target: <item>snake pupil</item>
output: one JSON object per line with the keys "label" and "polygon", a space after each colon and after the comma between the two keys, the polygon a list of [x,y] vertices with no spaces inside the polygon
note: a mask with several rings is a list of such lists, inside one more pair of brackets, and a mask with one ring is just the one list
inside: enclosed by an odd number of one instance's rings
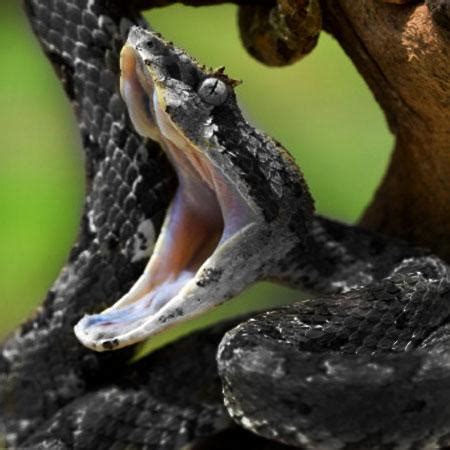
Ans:
{"label": "snake pupil", "polygon": [[198,90],[199,96],[207,103],[212,105],[217,106],[225,102],[228,96],[228,89],[226,84],[222,80],[212,77],[204,79]]}

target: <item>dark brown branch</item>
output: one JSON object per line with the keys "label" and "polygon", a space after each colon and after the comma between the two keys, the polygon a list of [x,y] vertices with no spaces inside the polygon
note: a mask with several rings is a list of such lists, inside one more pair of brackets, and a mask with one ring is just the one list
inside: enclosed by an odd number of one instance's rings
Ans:
{"label": "dark brown branch", "polygon": [[[450,53],[450,39],[445,27],[443,8],[436,7],[437,1],[431,11],[427,4],[391,5],[374,0],[362,2],[326,0],[323,4],[326,27],[339,41],[367,82],[384,111],[391,129],[396,137],[396,143],[389,168],[382,183],[361,222],[366,227],[406,239],[416,244],[430,247],[440,256],[450,259]],[[436,21],[437,13],[441,13],[440,20]]]}

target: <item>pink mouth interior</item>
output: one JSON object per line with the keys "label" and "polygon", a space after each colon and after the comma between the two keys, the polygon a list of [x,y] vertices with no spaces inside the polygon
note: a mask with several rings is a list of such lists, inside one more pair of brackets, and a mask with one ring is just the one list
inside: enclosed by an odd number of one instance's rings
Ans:
{"label": "pink mouth interior", "polygon": [[178,294],[187,283],[194,278],[198,270],[220,245],[250,222],[253,215],[241,195],[213,163],[177,130],[158,101],[153,82],[150,75],[133,47],[125,47],[122,53],[121,63],[122,75],[122,94],[137,132],[160,142],[177,173],[179,185],[166,218],[165,229],[158,240],[153,254],[141,278],[127,295],[106,311],[89,317],[84,325],[85,329],[95,327],[99,338],[112,338],[132,330],[144,322],[146,318],[159,310]]}

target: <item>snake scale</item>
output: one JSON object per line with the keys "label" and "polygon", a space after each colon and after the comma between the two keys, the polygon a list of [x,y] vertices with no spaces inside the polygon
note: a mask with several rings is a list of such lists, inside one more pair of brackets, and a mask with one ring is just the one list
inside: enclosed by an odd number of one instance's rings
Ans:
{"label": "snake scale", "polygon": [[[209,72],[153,33],[135,31],[136,38],[128,39],[136,60],[142,51],[153,76],[151,83],[159,82],[168,109],[180,132],[203,150],[189,126],[193,114],[166,80],[201,80],[198,96],[185,97],[206,116],[225,147],[224,153],[246,176],[247,195],[260,205],[264,224],[276,223],[282,213],[274,199],[283,192],[299,196],[299,204],[289,216],[289,240],[294,235],[299,239],[278,258],[268,259],[260,274],[310,291],[318,298],[198,332],[171,344],[138,361],[130,362],[135,346],[99,354],[86,349],[76,340],[73,329],[77,322],[96,329],[98,319],[78,322],[83,315],[96,313],[127,293],[144,269],[177,186],[175,172],[162,151],[165,122],[150,130],[160,142],[138,136],[119,92],[119,53],[133,25],[147,27],[133,1],[91,0],[25,0],[26,11],[34,31],[58,75],[73,106],[80,129],[86,162],[87,192],[79,236],[67,262],[40,309],[2,345],[0,356],[0,432],[8,447],[49,448],[53,449],[144,448],[307,448],[344,449],[444,448],[450,445],[449,364],[450,273],[446,264],[425,250],[312,214],[308,190],[279,145],[245,123],[230,92],[235,85],[220,72]],[[220,284],[218,275],[210,270],[197,287]],[[117,346],[114,340],[102,340],[98,332],[90,342],[101,342],[105,350]],[[142,114],[159,117],[157,102]],[[239,158],[226,150],[244,146]],[[281,173],[290,180],[288,185],[277,177]],[[133,98],[127,105],[133,120]],[[181,184],[193,181],[178,175]],[[252,162],[253,172],[244,169]]]}

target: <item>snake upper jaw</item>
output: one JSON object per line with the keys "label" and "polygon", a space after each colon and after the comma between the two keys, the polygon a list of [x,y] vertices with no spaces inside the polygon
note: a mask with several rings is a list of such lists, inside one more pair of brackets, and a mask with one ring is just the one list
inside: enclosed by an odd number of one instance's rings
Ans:
{"label": "snake upper jaw", "polygon": [[143,340],[226,301],[257,280],[270,277],[280,260],[302,239],[303,223],[312,209],[310,199],[300,173],[289,156],[278,144],[255,132],[241,116],[233,90],[235,83],[220,71],[210,71],[199,65],[181,50],[164,41],[159,35],[134,27],[121,54],[121,90],[134,126],[139,133],[160,143],[177,173],[179,183],[151,258],[143,274],[126,295],[102,313],[84,317],[75,327],[76,336],[85,346],[98,351],[120,348]]}

